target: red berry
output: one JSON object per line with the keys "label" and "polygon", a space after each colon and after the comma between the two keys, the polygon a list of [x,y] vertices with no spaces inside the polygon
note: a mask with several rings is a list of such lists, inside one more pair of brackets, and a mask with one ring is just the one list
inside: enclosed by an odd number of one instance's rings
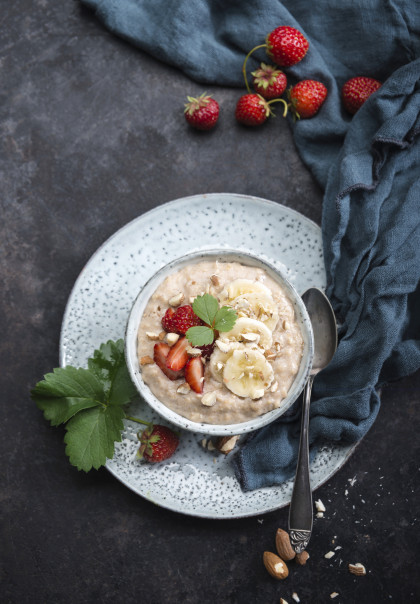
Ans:
{"label": "red berry", "polygon": [[287,80],[286,76],[282,71],[262,62],[260,66],[256,71],[252,72],[254,89],[264,98],[268,100],[280,97],[285,91],[287,84]]}
{"label": "red berry", "polygon": [[172,324],[172,315],[173,317],[175,310],[174,312],[173,308],[168,308],[164,316],[161,321],[163,329],[168,332],[172,332],[173,331]]}
{"label": "red berry", "polygon": [[345,108],[350,114],[355,114],[372,93],[381,87],[381,82],[369,77],[354,77],[347,81],[342,88],[342,100]]}
{"label": "red berry", "polygon": [[236,107],[235,116],[238,122],[248,126],[257,126],[263,124],[271,113],[270,107],[266,100],[257,94],[246,94],[241,97],[238,102]]}
{"label": "red berry", "polygon": [[288,93],[292,112],[299,118],[308,118],[312,117],[317,113],[327,96],[327,89],[322,83],[314,80],[304,80],[299,82],[290,89]]}
{"label": "red berry", "polygon": [[177,333],[184,335],[190,327],[202,325],[201,319],[195,314],[191,305],[183,305],[185,306],[178,307],[172,316],[170,320],[171,330]]}
{"label": "red berry", "polygon": [[187,96],[189,102],[185,105],[184,115],[187,122],[196,129],[203,130],[210,130],[216,125],[219,114],[219,106],[217,102],[209,96],[203,94],[197,98]]}
{"label": "red berry", "polygon": [[204,379],[204,366],[201,357],[192,357],[187,363],[185,367],[185,378],[192,390],[199,394],[203,393]]}
{"label": "red berry", "polygon": [[191,346],[189,342],[186,337],[183,337],[178,340],[174,346],[170,350],[166,358],[166,366],[171,370],[177,372],[184,368],[188,360],[187,348]]}
{"label": "red berry", "polygon": [[139,435],[138,435],[141,445],[138,452],[138,457],[152,463],[162,462],[172,456],[177,448],[179,443],[179,437],[175,432],[163,425],[150,425]]}
{"label": "red berry", "polygon": [[201,350],[201,354],[202,358],[204,358],[208,359],[211,355],[212,354],[214,349],[215,344],[214,342],[212,343],[207,345],[199,346],[195,347],[198,348]]}
{"label": "red berry", "polygon": [[173,381],[182,377],[183,373],[182,371],[174,371],[167,367],[166,360],[169,353],[171,349],[169,345],[163,342],[161,342],[154,345],[154,360],[156,364],[169,379]]}
{"label": "red berry", "polygon": [[299,31],[292,27],[286,26],[280,26],[267,35],[266,39],[267,49],[267,54],[277,65],[287,67],[294,65],[303,59],[307,52],[309,47],[308,41]]}

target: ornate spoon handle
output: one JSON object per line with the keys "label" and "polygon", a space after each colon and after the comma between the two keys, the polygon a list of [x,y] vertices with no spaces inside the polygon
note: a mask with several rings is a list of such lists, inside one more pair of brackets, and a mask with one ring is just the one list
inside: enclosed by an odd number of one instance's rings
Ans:
{"label": "ornate spoon handle", "polygon": [[304,392],[299,450],[295,479],[289,513],[289,531],[291,543],[294,550],[299,553],[305,550],[311,536],[313,520],[312,495],[309,474],[309,440],[308,436],[309,428],[309,414],[311,393],[314,376],[312,374],[308,379]]}

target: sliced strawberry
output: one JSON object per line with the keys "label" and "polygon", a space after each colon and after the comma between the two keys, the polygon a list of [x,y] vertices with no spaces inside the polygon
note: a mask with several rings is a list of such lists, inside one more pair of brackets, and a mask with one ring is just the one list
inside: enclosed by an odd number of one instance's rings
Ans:
{"label": "sliced strawberry", "polygon": [[183,369],[187,362],[189,358],[186,350],[191,345],[186,337],[181,337],[171,349],[166,359],[166,365],[170,370],[177,371]]}
{"label": "sliced strawberry", "polygon": [[203,393],[204,379],[204,366],[202,362],[201,357],[192,357],[187,363],[185,367],[185,379],[193,391],[199,394]]}
{"label": "sliced strawberry", "polygon": [[168,308],[164,316],[161,321],[163,329],[168,332],[169,332],[173,331],[172,322],[172,318],[175,312],[172,308]]}
{"label": "sliced strawberry", "polygon": [[154,345],[154,362],[170,380],[175,380],[181,378],[183,374],[183,371],[174,371],[167,367],[166,362],[167,357],[171,349],[169,345],[163,342],[160,342]]}

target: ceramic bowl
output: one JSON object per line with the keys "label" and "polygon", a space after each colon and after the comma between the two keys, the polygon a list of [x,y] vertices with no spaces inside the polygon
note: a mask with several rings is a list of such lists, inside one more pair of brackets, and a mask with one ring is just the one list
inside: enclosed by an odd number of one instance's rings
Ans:
{"label": "ceramic bowl", "polygon": [[[301,392],[308,378],[312,363],[314,351],[312,326],[303,301],[294,288],[278,268],[265,259],[258,258],[244,251],[218,249],[216,250],[201,250],[174,260],[157,271],[154,275],[143,287],[134,301],[127,323],[125,337],[125,351],[127,364],[130,375],[141,397],[161,416],[169,422],[185,430],[212,435],[237,435],[251,432],[268,424],[279,418],[293,403]],[[137,354],[137,332],[146,306],[151,296],[168,275],[178,271],[185,266],[203,261],[204,260],[217,260],[221,262],[239,262],[244,265],[261,267],[268,275],[283,286],[293,304],[297,321],[300,327],[304,343],[303,353],[299,369],[294,381],[280,407],[244,422],[226,425],[211,424],[191,421],[170,409],[154,395],[147,384],[143,381]]]}

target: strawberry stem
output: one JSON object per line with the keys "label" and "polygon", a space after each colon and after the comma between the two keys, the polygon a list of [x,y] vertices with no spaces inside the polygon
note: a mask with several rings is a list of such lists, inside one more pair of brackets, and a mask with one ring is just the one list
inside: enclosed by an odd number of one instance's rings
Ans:
{"label": "strawberry stem", "polygon": [[251,94],[251,91],[247,80],[246,69],[246,65],[249,58],[253,52],[261,48],[266,48],[267,46],[266,44],[262,44],[255,47],[246,55],[243,65],[242,70],[246,87],[249,94]]}
{"label": "strawberry stem", "polygon": [[153,425],[152,422],[147,422],[143,420],[133,417],[134,416],[125,415],[125,419],[127,419],[144,425],[149,426],[149,427]]}
{"label": "strawberry stem", "polygon": [[282,102],[284,105],[283,117],[286,117],[288,110],[288,105],[284,99],[280,99],[281,98],[277,99],[269,100],[267,104],[270,105],[277,102]]}

